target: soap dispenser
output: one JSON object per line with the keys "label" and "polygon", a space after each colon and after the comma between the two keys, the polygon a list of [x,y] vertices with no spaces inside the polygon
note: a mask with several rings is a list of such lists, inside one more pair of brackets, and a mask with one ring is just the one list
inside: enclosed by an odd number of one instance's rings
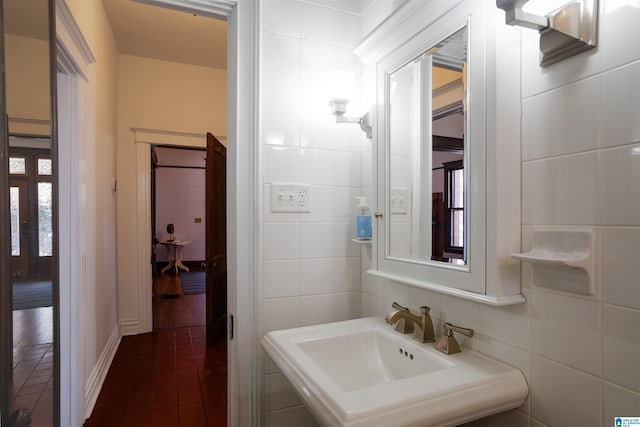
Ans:
{"label": "soap dispenser", "polygon": [[367,202],[366,197],[355,197],[359,202],[357,209],[356,224],[357,234],[356,236],[357,240],[372,240],[372,224],[370,212]]}

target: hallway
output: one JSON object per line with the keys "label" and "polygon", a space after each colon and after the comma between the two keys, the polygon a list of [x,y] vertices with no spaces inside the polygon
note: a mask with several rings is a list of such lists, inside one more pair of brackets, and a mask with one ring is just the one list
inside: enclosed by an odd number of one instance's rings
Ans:
{"label": "hallway", "polygon": [[206,348],[204,320],[204,305],[205,295],[183,295],[178,276],[171,274],[161,274],[154,281],[154,332],[140,335],[123,337],[91,416],[85,423],[85,427],[107,426],[112,427],[170,426],[195,427],[204,426],[215,427],[227,425],[227,398],[226,394],[227,364],[226,339],[219,339],[213,348]]}

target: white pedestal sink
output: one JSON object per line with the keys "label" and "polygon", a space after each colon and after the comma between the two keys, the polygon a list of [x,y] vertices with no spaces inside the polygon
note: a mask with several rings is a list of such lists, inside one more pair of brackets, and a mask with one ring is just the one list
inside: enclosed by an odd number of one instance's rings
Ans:
{"label": "white pedestal sink", "polygon": [[453,426],[491,414],[518,407],[525,401],[528,391],[526,381],[519,370],[467,349],[458,354],[446,355],[435,350],[433,344],[421,344],[395,331],[380,318],[373,317],[300,328],[269,332],[262,340],[262,346],[290,382],[313,415],[323,426],[417,426]]}

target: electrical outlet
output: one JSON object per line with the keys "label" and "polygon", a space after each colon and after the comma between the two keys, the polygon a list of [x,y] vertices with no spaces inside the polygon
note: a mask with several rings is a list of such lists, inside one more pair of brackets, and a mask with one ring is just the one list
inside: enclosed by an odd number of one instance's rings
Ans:
{"label": "electrical outlet", "polygon": [[310,189],[310,184],[278,183],[272,183],[271,190],[271,212],[300,212],[307,213],[311,212]]}

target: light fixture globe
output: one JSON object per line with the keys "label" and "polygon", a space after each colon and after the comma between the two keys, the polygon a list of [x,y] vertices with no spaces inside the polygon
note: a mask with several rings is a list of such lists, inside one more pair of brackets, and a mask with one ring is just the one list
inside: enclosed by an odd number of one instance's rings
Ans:
{"label": "light fixture globe", "polygon": [[343,116],[346,112],[346,106],[349,101],[348,99],[344,98],[335,98],[329,101],[329,106],[330,106],[332,110],[332,114],[339,117]]}
{"label": "light fixture globe", "polygon": [[345,98],[334,98],[328,103],[332,110],[332,114],[336,117],[336,123],[355,123],[359,124],[362,131],[365,132],[367,138],[372,139],[372,127],[368,123],[368,113],[361,117],[345,117],[344,115],[346,112],[346,104],[350,101]]}

